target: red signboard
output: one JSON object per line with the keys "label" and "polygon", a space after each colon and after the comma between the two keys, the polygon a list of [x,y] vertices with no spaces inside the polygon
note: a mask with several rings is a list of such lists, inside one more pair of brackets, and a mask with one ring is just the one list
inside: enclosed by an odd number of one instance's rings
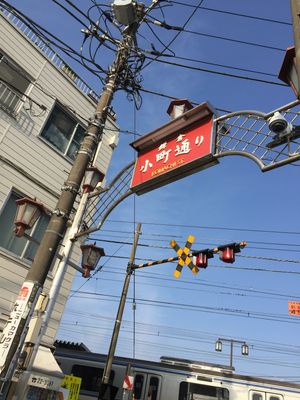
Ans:
{"label": "red signboard", "polygon": [[153,132],[138,140],[131,145],[139,151],[131,184],[131,189],[139,194],[143,193],[208,167],[217,163],[217,159],[214,158],[214,146],[213,113],[206,103],[205,103],[183,114],[179,117]]}
{"label": "red signboard", "polygon": [[290,301],[288,303],[288,307],[289,315],[296,316],[300,316],[300,302]]}

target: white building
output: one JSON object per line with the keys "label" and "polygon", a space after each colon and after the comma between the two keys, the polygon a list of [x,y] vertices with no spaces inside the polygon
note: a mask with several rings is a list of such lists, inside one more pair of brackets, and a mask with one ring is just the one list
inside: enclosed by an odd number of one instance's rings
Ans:
{"label": "white building", "polygon": [[[42,41],[25,25],[16,18],[2,11],[0,15],[0,333],[2,330],[36,252],[37,244],[24,238],[17,238],[14,234],[14,219],[16,208],[15,200],[21,197],[35,198],[44,204],[50,212],[54,209],[60,192],[71,166],[84,133],[88,118],[92,117],[96,104],[96,95],[57,54]],[[76,270],[69,267],[59,294],[50,323],[42,342],[46,346],[52,346]],[[118,137],[118,130],[111,115],[106,126],[105,134],[98,150],[95,164],[105,175]],[[29,234],[39,241],[50,217],[45,214],[37,222]],[[57,261],[49,274],[44,290],[48,292],[57,266]],[[71,258],[72,263],[79,264],[80,258],[79,245],[76,245]]]}

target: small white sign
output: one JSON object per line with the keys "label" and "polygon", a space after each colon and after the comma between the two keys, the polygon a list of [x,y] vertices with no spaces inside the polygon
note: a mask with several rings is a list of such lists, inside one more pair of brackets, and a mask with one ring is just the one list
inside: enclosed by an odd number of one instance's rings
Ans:
{"label": "small white sign", "polygon": [[36,374],[31,374],[29,377],[28,381],[28,385],[31,386],[48,389],[55,389],[55,379],[47,376],[44,376]]}

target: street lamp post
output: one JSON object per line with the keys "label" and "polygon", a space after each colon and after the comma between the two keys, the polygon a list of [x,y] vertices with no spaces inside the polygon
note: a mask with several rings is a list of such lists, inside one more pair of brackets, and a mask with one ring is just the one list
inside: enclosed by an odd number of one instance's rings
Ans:
{"label": "street lamp post", "polygon": [[219,338],[216,342],[215,345],[215,350],[221,352],[222,350],[222,342],[226,342],[230,343],[230,367],[232,370],[233,366],[233,348],[235,343],[240,344],[242,344],[241,349],[242,356],[243,355],[249,355],[249,348],[245,341],[234,340],[234,339]]}

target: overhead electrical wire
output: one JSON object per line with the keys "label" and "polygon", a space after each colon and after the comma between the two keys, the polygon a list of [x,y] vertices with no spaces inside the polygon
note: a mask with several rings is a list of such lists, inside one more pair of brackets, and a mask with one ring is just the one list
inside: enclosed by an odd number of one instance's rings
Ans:
{"label": "overhead electrical wire", "polygon": [[[147,333],[149,330],[154,331],[164,332],[168,333],[171,332],[177,335],[184,336],[199,338],[199,334],[202,338],[213,339],[215,342],[215,337],[220,335],[220,332],[215,332],[192,329],[177,327],[173,325],[165,325],[141,322],[137,322],[137,325],[141,331],[143,328]],[[289,353],[293,355],[300,353],[300,346],[295,344],[292,349],[290,345],[282,342],[278,342],[268,341],[256,339],[249,337],[232,337],[232,339],[241,340],[248,342],[251,342],[251,348],[256,349],[263,351],[275,350],[282,351]],[[89,320],[92,319],[99,321],[101,321],[101,327],[103,324],[103,322],[110,324],[114,319],[110,317],[102,315],[92,313],[88,313],[85,311],[83,311],[68,309],[68,313],[72,315],[78,316],[79,315]],[[122,325],[125,326],[131,327],[131,323],[132,321],[124,319],[122,321]]]}
{"label": "overhead electrical wire", "polygon": [[[172,309],[173,308],[178,309],[182,309],[190,311],[195,311],[213,314],[217,314],[234,316],[257,319],[268,321],[274,321],[283,323],[300,324],[296,317],[295,318],[281,314],[276,314],[253,311],[238,309],[233,309],[226,307],[216,307],[196,305],[194,304],[180,303],[168,301],[157,300],[141,298],[136,298],[136,303],[140,305],[152,306]],[[117,295],[98,293],[77,291],[72,295],[77,297],[75,298],[95,299],[108,298],[112,300],[118,302],[120,297]],[[132,298],[128,297],[127,299],[132,301]]]}
{"label": "overhead electrical wire", "polygon": [[[154,60],[157,60],[160,55],[164,55],[163,54],[165,50],[169,50],[170,47],[178,37],[181,33],[181,31],[178,31],[168,44],[164,45],[164,47],[162,51],[160,51],[160,54],[155,57],[157,58],[153,59],[144,65],[142,69],[144,69],[150,65]],[[205,0],[200,0],[198,3],[198,4],[193,11],[189,16],[185,22],[182,27],[182,29],[184,29],[193,17],[198,9],[199,9],[204,1]]]}
{"label": "overhead electrical wire", "polygon": [[284,87],[288,87],[290,86],[284,83],[266,80],[261,79],[247,76],[233,74],[225,72],[212,70],[183,64],[172,62],[173,61],[162,60],[154,57],[146,56],[147,59],[164,64],[196,71],[199,71],[223,76],[228,77],[245,80],[261,83],[274,85]]}
{"label": "overhead electrical wire", "polygon": [[[288,252],[300,252],[300,249],[288,249],[278,248],[263,247],[249,246],[249,243],[248,242],[247,249],[256,250],[261,250]],[[103,242],[108,243],[120,244],[132,246],[133,242],[131,241],[125,241],[109,239],[100,239],[95,236],[90,236],[89,239]],[[171,246],[167,245],[168,246],[149,244],[143,243],[139,243],[139,247],[143,247],[161,249],[169,250]],[[196,246],[211,246],[209,247],[215,246],[211,243],[203,242],[194,242],[193,247],[194,247],[194,251],[196,251]]]}
{"label": "overhead electrical wire", "polygon": [[[274,19],[257,16],[253,16],[251,15],[223,10],[201,6],[200,9],[218,13],[247,18],[250,19],[254,19],[260,21],[274,23],[290,26],[292,26],[291,22],[282,21]],[[176,4],[188,7],[195,8],[196,6],[191,4],[174,0],[169,1],[173,4]]]}
{"label": "overhead electrical wire", "polygon": [[[261,229],[244,228],[228,227],[217,226],[199,225],[176,224],[170,223],[164,223],[144,221],[141,221],[142,225],[162,226],[167,227],[175,227],[184,228],[197,229],[220,230],[231,231],[248,232],[274,234],[300,235],[300,231],[288,231]],[[123,220],[116,220],[110,219],[106,221],[113,223],[121,223],[128,224],[132,222]]]}
{"label": "overhead electrical wire", "polygon": [[228,37],[221,36],[205,33],[189,30],[183,29],[182,32],[194,34],[194,35],[206,37],[230,42],[235,43],[251,46],[273,50],[284,52],[287,50],[285,49],[274,46],[266,45],[258,43],[251,42],[230,38],[226,38]]}

